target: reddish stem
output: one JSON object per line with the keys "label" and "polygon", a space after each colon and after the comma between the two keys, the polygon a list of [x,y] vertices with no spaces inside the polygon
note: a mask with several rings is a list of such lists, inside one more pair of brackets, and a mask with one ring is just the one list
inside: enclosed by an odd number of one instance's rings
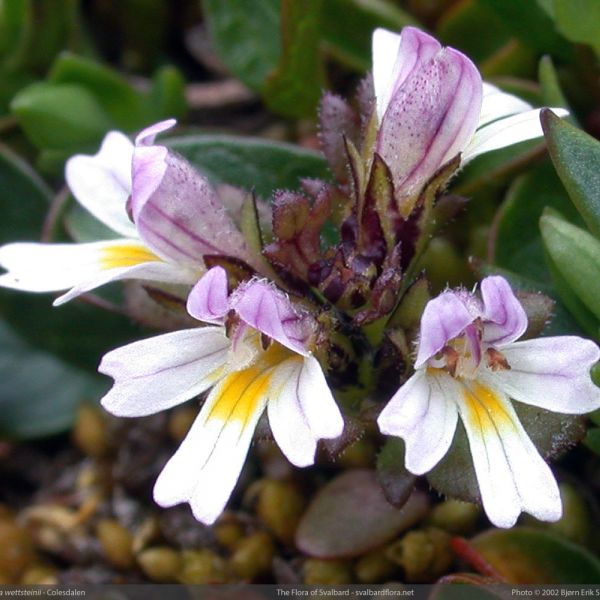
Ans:
{"label": "reddish stem", "polygon": [[460,537],[454,537],[450,542],[450,547],[457,556],[468,563],[480,574],[493,579],[498,582],[507,583],[505,578],[464,538]]}

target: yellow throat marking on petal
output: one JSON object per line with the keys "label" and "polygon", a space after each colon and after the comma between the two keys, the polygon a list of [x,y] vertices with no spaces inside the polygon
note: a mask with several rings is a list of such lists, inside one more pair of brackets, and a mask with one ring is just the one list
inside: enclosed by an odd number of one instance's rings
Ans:
{"label": "yellow throat marking on petal", "polygon": [[463,396],[467,410],[466,417],[473,428],[482,431],[482,433],[495,432],[498,427],[507,426],[514,429],[513,419],[506,409],[501,399],[494,391],[478,382],[474,381],[469,384],[470,387],[463,386]]}
{"label": "yellow throat marking on petal", "polygon": [[109,246],[101,250],[101,258],[100,260],[102,269],[109,269],[133,266],[147,262],[161,261],[162,260],[142,244],[128,243],[122,243]]}
{"label": "yellow throat marking on petal", "polygon": [[282,362],[297,357],[300,361],[302,358],[280,344],[273,342],[266,351],[262,351],[255,362],[244,369],[232,372],[226,376],[215,390],[218,395],[207,418],[209,420],[214,418],[226,422],[237,421],[244,427],[256,410],[261,401],[268,394],[274,369]]}

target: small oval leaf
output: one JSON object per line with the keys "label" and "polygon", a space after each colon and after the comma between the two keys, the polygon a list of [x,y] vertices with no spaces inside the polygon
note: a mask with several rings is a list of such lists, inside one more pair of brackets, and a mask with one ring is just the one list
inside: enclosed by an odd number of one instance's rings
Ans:
{"label": "small oval leaf", "polygon": [[425,516],[429,505],[428,497],[421,491],[414,492],[402,509],[397,509],[386,501],[374,471],[361,469],[347,471],[337,477],[320,490],[309,506],[300,523],[296,535],[296,545],[303,552],[311,556],[321,558],[337,558],[358,556],[371,549],[381,545],[395,537],[399,533],[409,528]]}
{"label": "small oval leaf", "polygon": [[474,548],[510,583],[525,584],[558,584],[562,583],[577,584],[590,584],[600,582],[600,561],[582,547],[546,531],[519,527],[511,530],[489,530],[475,537],[471,542]]}

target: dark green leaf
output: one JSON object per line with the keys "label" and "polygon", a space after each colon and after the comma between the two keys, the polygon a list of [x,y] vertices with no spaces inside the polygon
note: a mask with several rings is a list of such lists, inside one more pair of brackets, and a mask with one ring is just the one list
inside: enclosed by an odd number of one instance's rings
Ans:
{"label": "dark green leaf", "polygon": [[567,118],[572,122],[575,122],[575,118],[570,108],[567,100],[562,91],[556,70],[551,57],[547,55],[540,59],[538,71],[538,77],[540,84],[542,95],[543,105],[551,107],[561,107],[570,110],[570,114]]}
{"label": "dark green leaf", "polygon": [[371,64],[371,38],[373,30],[378,27],[382,27],[398,32],[407,25],[418,25],[417,20],[411,15],[403,11],[387,0],[324,0],[322,10],[322,22],[323,38],[332,52],[339,58],[361,71],[369,71]]}
{"label": "dark green leaf", "polygon": [[553,10],[556,27],[567,39],[577,43],[589,44],[594,48],[596,52],[600,52],[600,3],[596,0],[554,0]]}
{"label": "dark green leaf", "polygon": [[550,164],[546,162],[516,180],[509,190],[500,211],[500,217],[497,221],[495,244],[495,261],[497,265],[535,281],[550,283],[551,279],[544,261],[543,243],[538,232],[538,223],[544,209],[548,206],[555,208],[571,218],[576,219],[577,215],[562,188]]}
{"label": "dark green leaf", "polygon": [[23,53],[27,37],[26,36],[30,18],[30,3],[26,0],[14,0],[11,2],[4,2],[0,3],[0,60],[8,67],[15,67]]}
{"label": "dark green leaf", "polygon": [[492,9],[506,24],[514,35],[518,37],[522,42],[541,52],[555,55],[567,59],[571,53],[571,48],[564,38],[558,34],[550,17],[535,1],[525,2],[518,0],[481,0],[483,4]]}
{"label": "dark green leaf", "polygon": [[584,443],[588,448],[596,454],[600,456],[600,428],[594,428],[589,430],[588,430]]}
{"label": "dark green leaf", "polygon": [[409,528],[425,516],[429,502],[427,496],[416,490],[402,509],[394,508],[385,498],[379,485],[374,470],[349,470],[338,476],[322,488],[314,498],[300,521],[296,534],[296,545],[303,552],[311,556],[322,558],[337,558],[358,556],[391,540],[399,533]]}
{"label": "dark green leaf", "polygon": [[164,118],[171,117],[180,118],[186,115],[187,107],[185,96],[185,81],[181,74],[176,68],[167,66],[157,70],[153,77],[153,84],[150,93],[150,101],[152,104],[152,111],[156,118]]}
{"label": "dark green leaf", "polygon": [[269,142],[261,139],[224,136],[196,135],[172,138],[164,143],[186,157],[214,183],[224,182],[241,187],[247,190],[254,189],[258,196],[264,199],[269,198],[274,189],[299,189],[299,178],[310,178],[329,179],[329,173],[323,157],[319,154],[290,144]]}
{"label": "dark green leaf", "polygon": [[52,192],[45,183],[28,164],[7,148],[0,145],[0,205],[2,209],[2,225],[0,229],[0,245],[19,239],[24,239],[30,236],[34,239],[40,237],[43,220],[52,199]]}
{"label": "dark green leaf", "polygon": [[[511,36],[510,29],[494,11],[483,3],[472,0],[467,0],[456,5],[453,10],[447,11],[438,22],[436,33],[443,43],[459,49],[466,53],[471,58],[479,62],[485,59],[498,50],[508,42]],[[474,35],[481,27],[481,23],[486,23],[486,35]]]}
{"label": "dark green leaf", "polygon": [[299,3],[292,0],[281,0],[282,53],[278,66],[268,79],[263,91],[268,106],[274,111],[290,117],[298,117],[313,116],[325,83],[324,72],[319,50],[320,26],[320,13],[323,0],[305,0]]}
{"label": "dark green leaf", "polygon": [[233,74],[252,89],[260,91],[269,75],[278,65],[281,53],[280,12],[280,0],[254,0],[250,3],[246,0],[203,0],[204,12],[211,36],[217,53]]}
{"label": "dark green leaf", "polygon": [[416,476],[407,471],[404,465],[405,454],[404,443],[400,438],[389,437],[377,458],[377,477],[386,498],[392,505],[401,508],[409,498],[415,484]]}
{"label": "dark green leaf", "polygon": [[[55,84],[68,84],[85,88],[94,98],[118,128],[126,130],[136,129],[148,124],[151,116],[139,93],[135,91],[125,78],[115,71],[89,59],[63,52],[54,63],[49,75],[49,81]],[[64,108],[71,110],[67,103]]]}
{"label": "dark green leaf", "polygon": [[96,400],[108,386],[98,377],[61,362],[57,357],[41,351],[26,343],[5,324],[0,321],[0,346],[2,350],[0,354],[0,437],[17,438],[31,438],[40,437],[63,431],[71,425],[77,405],[84,400]]}
{"label": "dark green leaf", "polygon": [[[554,288],[562,304],[574,318],[579,326],[587,336],[598,339],[600,330],[600,322],[588,308],[583,303],[573,291],[547,252],[545,254],[545,260],[552,278]],[[560,333],[573,333],[576,331],[566,328]]]}
{"label": "dark green leaf", "polygon": [[600,320],[600,242],[584,230],[568,222],[549,213],[545,213],[540,220],[540,227],[545,246],[553,263],[574,292],[588,309]]}
{"label": "dark green leaf", "polygon": [[547,141],[549,152],[557,172],[577,209],[592,232],[600,237],[600,171],[597,167],[600,163],[600,143],[589,135],[554,115],[551,111],[547,110],[542,113],[541,119]]}
{"label": "dark green leaf", "polygon": [[547,531],[520,527],[509,530],[490,530],[479,535],[472,540],[473,547],[510,583],[527,584],[595,584],[600,580],[600,561],[594,556],[582,547]]}
{"label": "dark green leaf", "polygon": [[40,148],[57,149],[77,148],[83,145],[97,142],[112,125],[111,120],[91,93],[81,86],[73,84],[57,84],[43,82],[32,85],[22,90],[12,101],[11,109],[18,119],[20,124],[31,141]]}

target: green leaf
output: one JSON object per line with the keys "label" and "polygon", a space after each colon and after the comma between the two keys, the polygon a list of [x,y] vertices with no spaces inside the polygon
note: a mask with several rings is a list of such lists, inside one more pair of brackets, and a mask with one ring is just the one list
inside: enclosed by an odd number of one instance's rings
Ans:
{"label": "green leaf", "polygon": [[387,502],[379,485],[374,471],[363,469],[345,471],[319,490],[300,521],[296,534],[296,545],[303,553],[320,558],[337,558],[358,556],[387,542],[422,519],[428,511],[429,500],[423,492],[415,491],[401,509],[397,509]]}
{"label": "green leaf", "polygon": [[276,69],[269,77],[263,91],[268,106],[274,111],[289,117],[304,117],[313,115],[325,84],[325,77],[319,49],[320,27],[320,13],[323,0],[306,0],[299,2],[292,0],[281,0],[282,56]]}
{"label": "green leaf", "polygon": [[547,53],[564,58],[569,58],[571,54],[571,48],[564,38],[557,32],[549,15],[534,1],[523,2],[519,0],[481,0],[482,3],[492,9],[506,24],[512,33],[524,43],[540,52]]}
{"label": "green leaf", "polygon": [[26,40],[26,34],[30,16],[30,3],[26,0],[14,0],[11,2],[4,2],[0,3],[0,57],[5,65],[8,61],[10,67],[14,67],[23,51]]}
{"label": "green leaf", "polygon": [[53,195],[52,191],[30,166],[17,155],[7,148],[0,145],[0,204],[2,208],[2,226],[0,226],[0,245],[30,236],[34,238],[39,237],[43,220],[48,209]]}
{"label": "green leaf", "polygon": [[551,57],[547,55],[540,59],[538,71],[538,78],[541,86],[543,106],[560,107],[570,110],[570,114],[567,118],[572,122],[575,122],[575,118],[566,98],[564,95],[559,82],[558,76]]}
{"label": "green leaf", "polygon": [[600,456],[600,428],[595,428],[588,430],[584,443],[591,451]]}
{"label": "green leaf", "polygon": [[29,139],[40,148],[56,149],[77,148],[83,145],[97,142],[112,125],[111,120],[91,93],[81,86],[73,84],[57,84],[42,82],[31,85],[19,92],[10,105],[12,110]]}
{"label": "green leaf", "polygon": [[531,280],[547,283],[551,283],[551,277],[545,264],[543,244],[538,231],[538,222],[546,206],[553,207],[572,219],[577,219],[577,214],[563,190],[551,164],[547,161],[516,180],[510,188],[502,205],[496,223],[494,251],[496,265],[519,274]]}
{"label": "green leaf", "polygon": [[568,39],[576,43],[590,44],[598,54],[600,52],[600,39],[599,35],[600,27],[600,3],[596,0],[554,0],[554,19],[558,30]]}
{"label": "green leaf", "polygon": [[193,135],[172,138],[165,141],[166,145],[184,156],[209,178],[213,184],[224,182],[249,190],[254,189],[257,195],[264,199],[269,198],[274,189],[299,189],[299,178],[310,178],[329,179],[329,173],[324,158],[318,153],[303,149],[291,144],[275,143],[260,139],[229,136]]}
{"label": "green leaf", "polygon": [[170,117],[181,118],[185,116],[187,112],[187,105],[185,97],[185,81],[182,75],[176,68],[170,66],[166,66],[157,70],[153,77],[153,84],[150,93],[149,99],[152,104],[152,110],[154,115],[158,118],[163,118]]}
{"label": "green leaf", "polygon": [[66,429],[72,424],[76,408],[83,400],[96,400],[108,386],[98,377],[66,364],[56,357],[44,352],[25,342],[4,323],[0,322],[0,418],[0,437],[24,439],[40,437],[60,432]]}
{"label": "green leaf", "polygon": [[586,231],[564,220],[546,212],[540,219],[540,227],[545,246],[554,264],[562,276],[582,302],[596,317],[600,320],[600,242]]}
{"label": "green leaf", "polygon": [[322,10],[322,23],[323,41],[327,43],[327,48],[337,57],[360,71],[368,71],[371,66],[371,38],[373,30],[378,27],[382,27],[398,32],[407,25],[418,25],[418,21],[411,15],[405,12],[387,0],[324,0]]}
{"label": "green leaf", "polygon": [[600,236],[600,171],[597,167],[600,163],[600,143],[592,137],[561,119],[548,110],[543,110],[541,118],[549,152],[557,172],[569,195],[589,228],[596,236]]}
{"label": "green leaf", "polygon": [[[479,62],[487,58],[505,45],[511,37],[510,30],[501,18],[497,16],[495,12],[483,3],[472,0],[468,0],[458,4],[451,10],[445,12],[438,22],[436,30],[437,37],[445,44],[460,49],[475,61]],[[486,23],[486,35],[472,35],[481,28],[481,23]]]}
{"label": "green leaf", "polygon": [[[92,60],[68,53],[63,53],[55,61],[49,74],[48,81],[57,84],[66,84],[79,86],[89,92],[118,128],[128,130],[139,128],[147,124],[151,116],[139,93],[135,91],[125,78],[115,71]],[[68,103],[64,108],[70,110]]]}
{"label": "green leaf", "polygon": [[56,10],[56,2],[52,0],[12,0],[0,3],[0,59],[8,69],[44,72],[53,60],[57,52],[64,48],[77,45],[81,37],[81,29],[78,16],[79,8],[79,0],[62,0],[60,10]]}
{"label": "green leaf", "polygon": [[[573,291],[554,263],[554,262],[546,251],[545,256],[545,260],[552,278],[554,288],[560,299],[562,304],[574,318],[579,326],[585,333],[589,337],[598,339],[600,330],[600,322],[588,308],[583,303]],[[560,333],[574,333],[574,330],[570,330],[566,328]]]}
{"label": "green leaf", "polygon": [[389,503],[396,507],[401,508],[408,500],[414,488],[417,477],[405,469],[405,449],[403,440],[395,437],[389,437],[385,443],[380,453],[377,458],[377,478],[385,496]]}
{"label": "green leaf", "polygon": [[205,18],[217,53],[234,75],[252,89],[260,91],[270,73],[277,67],[281,54],[280,9],[280,0],[254,0],[250,3],[246,0],[203,0],[203,6]]}
{"label": "green leaf", "polygon": [[473,546],[509,583],[524,584],[595,584],[600,580],[600,560],[582,547],[547,531],[518,527],[510,530],[493,529],[476,536],[471,542]]}

